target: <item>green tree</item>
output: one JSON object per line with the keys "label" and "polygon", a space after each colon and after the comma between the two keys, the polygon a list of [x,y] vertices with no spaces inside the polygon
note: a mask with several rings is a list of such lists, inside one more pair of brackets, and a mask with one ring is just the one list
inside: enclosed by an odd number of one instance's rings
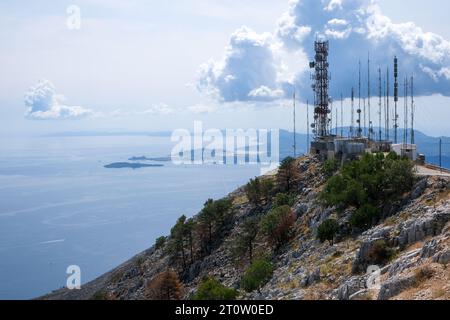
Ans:
{"label": "green tree", "polygon": [[261,259],[253,262],[247,270],[242,278],[241,285],[244,290],[248,292],[251,292],[255,290],[260,290],[262,286],[264,286],[272,277],[274,268],[272,263],[266,259]]}
{"label": "green tree", "polygon": [[155,249],[158,250],[164,247],[164,246],[166,242],[166,237],[162,236],[160,237],[158,237],[155,242]]}
{"label": "green tree", "polygon": [[184,233],[187,240],[190,254],[191,264],[193,264],[195,259],[194,258],[194,240],[193,235],[196,225],[193,219],[191,218],[187,220],[184,225]]}
{"label": "green tree", "polygon": [[259,207],[267,202],[270,197],[273,187],[273,181],[269,179],[255,178],[256,179],[251,179],[245,188],[246,195],[249,200],[254,206]]}
{"label": "green tree", "polygon": [[354,207],[356,210],[352,217],[351,222],[352,226],[359,229],[364,229],[368,228],[378,221],[381,215],[379,208],[389,202],[397,200],[405,193],[410,191],[414,183],[413,164],[407,159],[401,158],[392,153],[386,157],[381,153],[377,154],[366,154],[359,160],[353,161],[346,163],[339,174],[331,177],[328,181],[321,195],[321,197],[327,205],[336,207],[339,213],[349,207]]}
{"label": "green tree", "polygon": [[339,163],[338,161],[333,159],[334,160],[328,160],[324,162],[323,167],[323,171],[327,178],[332,176],[338,171],[339,167]]}
{"label": "green tree", "polygon": [[187,266],[186,256],[184,246],[185,248],[185,224],[187,219],[185,215],[183,215],[177,220],[176,224],[172,227],[171,232],[171,242],[170,246],[169,251],[177,257],[181,253],[183,271]]}
{"label": "green tree", "polygon": [[291,157],[286,157],[281,163],[277,175],[278,185],[281,190],[285,192],[290,192],[293,187],[298,175],[297,168],[296,170],[295,163],[296,163],[295,159]]}
{"label": "green tree", "polygon": [[256,217],[252,217],[245,220],[242,226],[242,229],[237,238],[237,253],[239,256],[248,254],[250,263],[252,263],[253,259],[253,254],[254,242],[258,234],[259,230],[259,224],[260,220]]}
{"label": "green tree", "polygon": [[235,300],[237,295],[236,290],[228,288],[223,285],[218,281],[212,278],[205,278],[199,285],[197,291],[191,298],[191,300]]}
{"label": "green tree", "polygon": [[335,219],[327,219],[318,227],[317,234],[318,239],[323,243],[324,242],[328,240],[331,244],[332,245],[333,245],[335,236],[339,230],[339,225]]}
{"label": "green tree", "polygon": [[292,206],[294,204],[295,198],[292,196],[288,194],[284,193],[279,193],[275,196],[274,203],[274,207],[288,206]]}
{"label": "green tree", "polygon": [[372,205],[367,203],[367,204],[362,205],[352,216],[350,220],[350,223],[353,227],[365,230],[369,228],[376,222],[379,217],[379,210],[375,207]]}
{"label": "green tree", "polygon": [[262,218],[261,225],[262,230],[266,235],[268,237],[269,243],[273,245],[277,249],[284,245],[290,238],[292,228],[295,222],[295,216],[290,207],[288,206],[281,206],[273,209],[267,214]]}
{"label": "green tree", "polygon": [[260,179],[256,178],[255,179],[251,179],[245,188],[246,195],[250,203],[256,206],[260,206],[261,194],[262,194],[261,190],[261,186]]}
{"label": "green tree", "polygon": [[199,234],[201,242],[202,247],[204,252],[211,253],[211,249],[214,241],[214,237],[222,232],[223,227],[226,226],[228,221],[230,217],[230,211],[232,207],[232,202],[228,199],[223,199],[215,201],[210,198],[204,205],[204,207],[200,213],[198,217],[198,226],[197,230]]}

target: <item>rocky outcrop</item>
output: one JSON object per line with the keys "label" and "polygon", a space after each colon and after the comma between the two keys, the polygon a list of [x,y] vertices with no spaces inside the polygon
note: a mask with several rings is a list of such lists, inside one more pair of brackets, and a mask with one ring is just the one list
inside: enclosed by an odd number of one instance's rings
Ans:
{"label": "rocky outcrop", "polygon": [[409,220],[399,226],[400,234],[398,237],[398,242],[400,246],[406,246],[425,239],[426,237],[439,235],[442,231],[446,223],[450,221],[450,204],[447,204],[437,209],[429,208],[424,215]]}
{"label": "rocky outcrop", "polygon": [[409,288],[414,285],[415,281],[414,277],[399,277],[401,278],[397,278],[391,279],[383,283],[381,287],[380,291],[378,295],[378,300],[387,300],[399,294],[403,291]]}
{"label": "rocky outcrop", "polygon": [[[417,182],[411,193],[396,203],[386,203],[383,215],[386,219],[376,226],[361,234],[352,232],[349,220],[355,209],[350,208],[340,214],[333,208],[324,208],[318,196],[324,185],[325,178],[320,169],[320,162],[310,156],[298,160],[299,182],[292,211],[297,216],[292,239],[287,245],[273,254],[263,239],[255,240],[254,256],[270,255],[274,266],[273,278],[258,291],[247,293],[240,289],[241,279],[248,265],[248,258],[236,259],[233,253],[235,240],[242,230],[240,226],[247,218],[265,214],[271,207],[270,202],[263,208],[254,209],[246,200],[244,188],[239,188],[228,196],[234,203],[233,211],[234,215],[223,237],[211,253],[195,262],[183,272],[177,270],[185,288],[186,299],[195,291],[201,279],[207,276],[213,277],[228,287],[238,289],[240,299],[337,299],[342,300],[365,299],[394,299],[410,291],[417,293],[417,297],[429,296],[421,294],[416,273],[423,268],[433,266],[438,272],[437,291],[450,298],[449,277],[445,270],[450,258],[450,179],[430,177]],[[145,299],[146,286],[158,273],[177,267],[166,254],[164,249],[156,250],[152,248],[83,287],[80,291],[59,290],[42,298],[47,299],[88,299],[97,296],[109,299]],[[318,242],[316,231],[321,222],[329,218],[337,219],[339,231],[333,244]],[[423,283],[434,280],[424,278]]]}

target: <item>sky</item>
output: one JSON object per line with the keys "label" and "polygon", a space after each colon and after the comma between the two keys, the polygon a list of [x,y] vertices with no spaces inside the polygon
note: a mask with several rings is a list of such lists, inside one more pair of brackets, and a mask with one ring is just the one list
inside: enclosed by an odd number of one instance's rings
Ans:
{"label": "sky", "polygon": [[450,91],[450,23],[445,15],[450,9],[450,4],[447,0],[410,1],[396,0],[378,0],[375,8],[370,0],[244,0],[238,1],[216,0],[130,1],[110,0],[48,1],[3,0],[0,5],[0,136],[35,135],[69,131],[162,131],[180,128],[192,129],[194,120],[203,121],[206,128],[292,128],[292,111],[290,98],[294,85],[298,91],[298,128],[306,132],[305,101],[311,98],[308,65],[312,52],[312,43],[316,34],[325,35],[330,40],[331,92],[334,97],[342,93],[347,97],[356,80],[358,58],[362,60],[364,68],[370,50],[374,74],[378,65],[385,71],[395,53],[400,57],[402,72],[416,76],[417,128],[431,135],[450,135]]}

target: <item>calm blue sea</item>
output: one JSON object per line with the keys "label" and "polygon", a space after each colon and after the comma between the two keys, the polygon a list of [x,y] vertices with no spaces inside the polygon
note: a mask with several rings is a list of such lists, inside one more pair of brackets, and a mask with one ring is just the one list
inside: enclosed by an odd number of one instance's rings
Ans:
{"label": "calm blue sea", "polygon": [[116,136],[112,137],[49,137],[0,139],[0,299],[26,299],[41,295],[66,285],[66,268],[70,265],[77,265],[81,267],[83,283],[90,281],[152,245],[156,237],[167,234],[175,221],[181,214],[192,215],[198,212],[207,198],[221,198],[259,173],[259,168],[252,166],[175,166],[166,162],[164,167],[133,169],[104,169],[104,165],[114,162],[126,161],[133,156],[159,157],[169,155],[172,145],[169,138],[138,136]]}

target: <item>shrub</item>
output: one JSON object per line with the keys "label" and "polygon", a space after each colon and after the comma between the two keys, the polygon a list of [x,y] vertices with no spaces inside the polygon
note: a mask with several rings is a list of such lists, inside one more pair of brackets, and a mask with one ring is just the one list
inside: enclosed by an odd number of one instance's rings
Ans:
{"label": "shrub", "polygon": [[332,176],[338,171],[339,167],[339,162],[336,160],[328,160],[324,162],[323,167],[323,171],[327,178]]}
{"label": "shrub", "polygon": [[199,285],[197,291],[191,298],[191,300],[235,300],[237,295],[236,290],[228,288],[224,286],[218,281],[212,278],[205,278]]}
{"label": "shrub", "polygon": [[164,247],[164,246],[166,242],[166,237],[162,236],[158,238],[157,238],[155,242],[155,249],[158,250]]}
{"label": "shrub", "polygon": [[370,263],[378,265],[383,265],[394,257],[395,253],[394,249],[390,248],[384,240],[379,240],[374,243],[370,249],[367,257],[370,262]]}
{"label": "shrub", "polygon": [[339,230],[339,225],[336,220],[332,219],[328,219],[323,222],[319,227],[317,231],[317,236],[318,238],[322,243],[328,240],[332,244],[333,244],[334,238],[337,233]]}
{"label": "shrub", "polygon": [[379,219],[380,213],[376,208],[389,201],[393,201],[397,200],[406,192],[411,190],[414,182],[413,165],[411,161],[401,158],[394,154],[390,154],[386,157],[381,153],[377,154],[365,154],[362,159],[346,163],[339,174],[334,176],[329,179],[321,195],[321,199],[329,206],[334,206],[340,211],[352,206],[358,209],[352,219],[352,225],[357,228],[368,228]]}
{"label": "shrub", "polygon": [[93,294],[90,298],[90,300],[108,300],[108,296],[106,292],[101,290],[102,291],[98,291]]}
{"label": "shrub", "polygon": [[426,266],[416,270],[414,276],[414,284],[415,286],[419,286],[424,282],[430,279],[434,276],[434,271],[430,267]]}
{"label": "shrub", "polygon": [[147,284],[145,293],[147,299],[152,300],[181,300],[183,297],[183,293],[184,289],[175,272],[171,271],[166,271],[168,272],[163,272],[157,275]]}
{"label": "shrub", "polygon": [[255,290],[259,290],[263,286],[272,278],[273,270],[273,266],[271,262],[265,259],[261,259],[253,262],[245,273],[242,279],[241,284],[242,288],[247,292],[251,292]]}
{"label": "shrub", "polygon": [[269,243],[277,247],[278,248],[285,244],[290,238],[292,228],[295,222],[295,216],[290,207],[288,206],[282,206],[271,210],[267,215],[262,218],[261,225],[262,230],[266,235],[268,237]]}
{"label": "shrub", "polygon": [[355,212],[350,219],[350,223],[353,227],[361,229],[368,229],[374,222],[378,218],[379,214],[379,210],[371,205],[369,204],[365,204]]}
{"label": "shrub", "polygon": [[278,193],[275,197],[274,203],[274,207],[279,207],[287,205],[287,206],[291,206],[294,204],[295,200],[296,199],[292,196],[288,194],[284,193]]}

